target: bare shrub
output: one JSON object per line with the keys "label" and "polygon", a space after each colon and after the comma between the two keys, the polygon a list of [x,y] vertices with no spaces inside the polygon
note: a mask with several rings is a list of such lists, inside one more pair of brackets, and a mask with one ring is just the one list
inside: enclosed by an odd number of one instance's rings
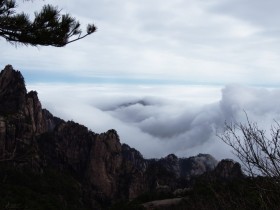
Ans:
{"label": "bare shrub", "polygon": [[250,121],[246,113],[245,112],[247,121],[246,123],[233,123],[231,124],[225,123],[225,129],[223,133],[218,135],[219,138],[233,149],[233,153],[239,158],[243,165],[245,172],[250,176],[254,177],[260,175],[279,180],[280,176],[280,150],[279,146],[280,140],[280,127],[279,123],[275,121],[270,130],[270,134],[267,135],[265,130],[259,128],[257,124]]}

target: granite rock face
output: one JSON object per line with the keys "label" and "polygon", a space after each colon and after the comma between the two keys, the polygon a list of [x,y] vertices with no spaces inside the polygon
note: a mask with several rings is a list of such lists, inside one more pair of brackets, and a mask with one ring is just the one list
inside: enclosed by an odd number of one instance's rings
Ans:
{"label": "granite rock face", "polygon": [[21,163],[27,157],[26,155],[32,151],[38,153],[35,149],[37,144],[35,140],[36,137],[46,132],[55,126],[57,117],[56,119],[47,111],[42,109],[40,102],[35,91],[32,91],[28,93],[25,87],[24,79],[19,71],[13,70],[12,66],[8,65],[0,74],[0,154],[1,160],[10,160],[8,159],[19,160]]}
{"label": "granite rock face", "polygon": [[214,173],[217,178],[228,180],[239,178],[243,178],[245,176],[243,172],[242,171],[241,166],[239,163],[229,159],[224,159],[219,162],[217,166],[212,173]]}
{"label": "granite rock face", "polygon": [[[96,206],[110,203],[120,199],[131,199],[137,197],[142,193],[156,190],[161,186],[166,186],[173,189],[179,188],[180,180],[188,180],[192,177],[214,169],[218,162],[210,155],[200,155],[189,158],[179,158],[172,154],[160,159],[146,159],[136,150],[125,144],[121,144],[118,134],[115,130],[110,130],[104,133],[97,134],[89,130],[84,126],[72,121],[67,122],[54,116],[48,111],[42,108],[41,104],[35,91],[27,92],[25,86],[24,79],[19,71],[14,70],[10,64],[0,74],[0,161],[6,161],[18,166],[30,167],[35,172],[43,173],[44,169],[50,167],[60,171],[70,173],[75,179],[79,181],[84,192],[84,200],[91,206]],[[220,172],[226,175],[226,172],[222,171]]]}
{"label": "granite rock face", "polygon": [[159,160],[159,162],[162,165],[170,172],[175,173],[175,177],[178,178],[188,179],[189,178],[200,175],[208,171],[209,171],[213,170],[216,166],[218,162],[211,155],[207,154],[200,154],[196,156],[187,158],[179,158],[175,156],[177,155],[171,154]]}
{"label": "granite rock face", "polygon": [[25,86],[24,79],[19,71],[14,71],[11,65],[7,65],[4,70],[0,73],[0,102],[1,100],[0,109],[0,113],[3,114],[12,114],[24,110],[24,106],[26,102],[26,91],[27,93]]}

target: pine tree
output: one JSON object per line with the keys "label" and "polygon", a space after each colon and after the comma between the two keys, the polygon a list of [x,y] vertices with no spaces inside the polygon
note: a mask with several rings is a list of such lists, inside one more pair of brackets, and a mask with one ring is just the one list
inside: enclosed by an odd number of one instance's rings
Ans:
{"label": "pine tree", "polygon": [[19,14],[15,12],[16,4],[16,0],[0,0],[0,35],[4,38],[9,42],[13,44],[18,44],[18,43],[26,45],[36,46],[40,45],[45,46],[49,46],[62,47],[70,43],[81,39],[95,32],[97,28],[96,28],[94,24],[88,24],[86,33],[82,33],[79,22],[68,14],[61,15],[59,9],[51,5],[44,5],[40,12],[35,12],[35,17],[31,21],[27,13],[19,13]]}

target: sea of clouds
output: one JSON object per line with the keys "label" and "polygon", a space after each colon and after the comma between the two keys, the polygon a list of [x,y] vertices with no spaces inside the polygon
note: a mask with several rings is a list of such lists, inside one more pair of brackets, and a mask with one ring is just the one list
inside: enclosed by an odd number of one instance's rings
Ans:
{"label": "sea of clouds", "polygon": [[272,124],[280,119],[280,89],[248,87],[233,85],[223,87],[215,86],[200,86],[136,85],[117,85],[101,84],[97,85],[87,84],[33,84],[28,86],[28,90],[37,90],[42,105],[55,115],[65,120],[72,120],[85,125],[94,132],[101,133],[113,128],[118,132],[122,143],[126,143],[140,151],[146,158],[157,157],[163,157],[171,153],[181,156],[187,157],[201,153],[210,153],[217,159],[228,158],[236,159],[228,146],[218,138],[216,134],[222,134],[226,122],[246,122],[246,113],[250,120],[257,123],[260,128],[264,129],[269,133]]}

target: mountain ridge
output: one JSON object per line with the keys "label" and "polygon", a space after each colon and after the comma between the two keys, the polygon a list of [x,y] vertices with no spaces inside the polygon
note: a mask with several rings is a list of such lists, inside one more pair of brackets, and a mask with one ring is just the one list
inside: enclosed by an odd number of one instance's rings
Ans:
{"label": "mountain ridge", "polygon": [[167,186],[169,191],[173,191],[184,186],[194,177],[214,170],[218,163],[211,155],[205,154],[187,158],[179,158],[173,154],[168,155],[160,159],[145,159],[140,152],[126,144],[121,144],[117,131],[112,129],[100,134],[94,133],[84,126],[72,121],[66,121],[54,116],[48,110],[43,109],[36,91],[27,92],[24,79],[20,71],[15,71],[11,65],[7,65],[0,74],[0,162],[11,163],[18,168],[26,168],[36,173],[43,173],[48,168],[52,168],[63,173],[68,172],[79,183],[83,192],[83,203],[93,209],[97,209],[104,208],[119,200],[129,200],[135,198],[143,193],[160,190],[160,186]]}

